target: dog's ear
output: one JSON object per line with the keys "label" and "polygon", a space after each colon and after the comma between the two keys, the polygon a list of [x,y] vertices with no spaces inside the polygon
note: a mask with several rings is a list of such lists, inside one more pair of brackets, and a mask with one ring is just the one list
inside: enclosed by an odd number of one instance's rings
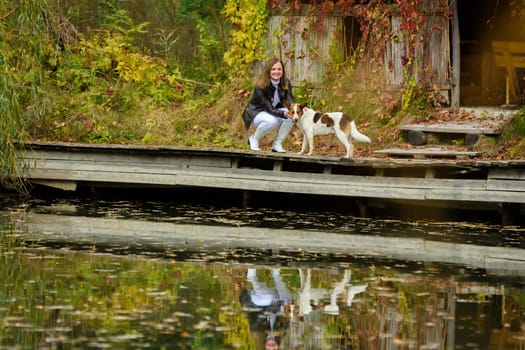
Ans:
{"label": "dog's ear", "polygon": [[289,101],[285,99],[283,103],[286,108],[291,109],[291,105]]}
{"label": "dog's ear", "polygon": [[306,103],[302,103],[299,105],[301,110],[302,110],[308,105]]}

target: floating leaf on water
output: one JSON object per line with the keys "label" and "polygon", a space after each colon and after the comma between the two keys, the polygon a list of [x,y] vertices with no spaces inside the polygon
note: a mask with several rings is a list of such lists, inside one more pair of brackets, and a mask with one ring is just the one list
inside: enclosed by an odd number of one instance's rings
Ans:
{"label": "floating leaf on water", "polygon": [[71,305],[47,305],[45,306],[39,305],[35,307],[38,309],[42,309],[46,311],[65,310],[74,310],[74,307]]}
{"label": "floating leaf on water", "polygon": [[12,299],[0,299],[0,303],[15,303],[16,301],[16,299],[14,298],[10,298]]}
{"label": "floating leaf on water", "polygon": [[49,327],[47,328],[41,328],[35,329],[32,331],[39,332],[48,334],[51,333],[69,333],[73,331],[74,330],[70,327]]}
{"label": "floating leaf on water", "polygon": [[201,320],[200,322],[195,325],[194,324],[194,328],[200,330],[207,329],[211,328],[209,322]]}
{"label": "floating leaf on water", "polygon": [[92,342],[88,343],[88,345],[89,348],[104,349],[108,349],[112,348],[112,346],[111,344],[95,342]]}
{"label": "floating leaf on water", "polygon": [[110,339],[113,341],[117,342],[121,342],[126,341],[139,339],[143,337],[143,335],[134,333],[128,333],[130,334],[125,334],[113,336]]}
{"label": "floating leaf on water", "polygon": [[18,322],[8,325],[14,328],[16,328],[31,329],[35,327],[31,324],[22,322]]}
{"label": "floating leaf on water", "polygon": [[134,318],[135,317],[120,315],[116,315],[115,317],[114,315],[112,319],[116,321],[124,321],[133,320]]}

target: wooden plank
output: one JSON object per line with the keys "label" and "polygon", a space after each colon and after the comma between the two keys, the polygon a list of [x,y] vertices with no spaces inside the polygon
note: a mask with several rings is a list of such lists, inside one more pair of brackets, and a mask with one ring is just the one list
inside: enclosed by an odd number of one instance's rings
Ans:
{"label": "wooden plank", "polygon": [[[516,69],[517,68],[525,68],[525,43],[521,42],[497,41],[493,41],[492,45],[495,56],[496,65],[500,67],[505,67],[507,74],[507,88],[506,86],[507,94],[511,97],[513,102],[518,102],[520,97],[520,91]],[[509,97],[507,97],[507,103],[509,103]]]}
{"label": "wooden plank", "polygon": [[325,195],[359,197],[396,198],[400,197],[410,199],[424,200],[424,191],[419,189],[399,188],[380,186],[379,187],[350,184],[343,186],[329,182],[324,183],[320,182],[308,183],[294,181],[292,177],[287,181],[278,180],[269,176],[262,178],[246,176],[233,176],[226,174],[219,176],[217,174],[189,173],[175,174],[177,175],[165,174],[133,173],[128,174],[96,172],[64,171],[55,171],[49,172],[44,170],[38,171],[34,170],[30,178],[36,179],[43,178],[57,180],[65,178],[97,184],[120,184],[129,186],[133,185],[168,186],[190,186],[245,190]]}
{"label": "wooden plank", "polygon": [[[507,86],[508,86],[507,90],[510,91],[510,95],[513,102],[519,101],[519,97],[520,93],[519,89],[519,85],[516,72],[511,55],[511,54],[507,49],[503,53],[505,63],[505,67],[507,72]],[[506,103],[508,104],[509,100],[507,99]]]}
{"label": "wooden plank", "polygon": [[[37,179],[84,181],[99,183],[112,183],[165,186],[191,186],[294,193],[341,196],[377,198],[423,200],[430,199],[468,201],[525,203],[525,195],[514,191],[490,191],[486,189],[486,181],[478,180],[428,179],[394,178],[382,178],[359,176],[343,176],[320,174],[307,174],[283,172],[260,171],[257,175],[249,172],[244,172],[240,169],[226,173],[214,172],[197,172],[187,171],[171,174],[102,172],[77,171],[48,171],[34,169],[31,174],[30,178]],[[343,177],[345,181],[334,181],[339,177]]]}
{"label": "wooden plank", "polygon": [[458,7],[457,2],[453,1],[449,6],[451,6],[452,13],[451,24],[451,47],[452,51],[451,58],[451,105],[452,109],[456,112],[460,109],[460,94],[461,84],[460,80],[461,68],[461,52],[460,47],[461,43],[459,22]]}
{"label": "wooden plank", "polygon": [[493,190],[504,191],[508,191],[525,192],[525,168],[493,168],[489,169],[487,177],[487,189]]}
{"label": "wooden plank", "polygon": [[[322,34],[311,31],[308,32],[309,40],[303,40],[302,35],[310,28],[309,17],[305,16],[273,15],[268,17],[268,23],[267,52],[272,53],[277,49],[280,52],[289,52],[290,54],[282,56],[288,75],[292,80],[292,85],[299,85],[305,81],[312,83],[317,83],[321,81],[327,69],[328,55],[331,46],[341,47],[343,36],[337,36],[336,33],[341,32],[343,23],[342,17],[324,16],[318,18],[325,29]],[[279,33],[280,40],[276,43],[273,33]],[[256,69],[258,73],[262,67],[260,64]]]}
{"label": "wooden plank", "polygon": [[78,162],[82,161],[87,162],[101,162],[124,163],[158,164],[173,165],[193,165],[228,168],[232,167],[231,157],[200,156],[184,155],[177,154],[169,155],[160,153],[159,155],[151,154],[145,154],[140,152],[132,153],[122,153],[99,151],[101,152],[71,152],[67,150],[39,150],[27,152],[24,158],[30,160],[37,160],[41,159],[50,160],[70,160]]}
{"label": "wooden plank", "polygon": [[525,195],[521,192],[517,192],[510,190],[507,191],[491,190],[478,191],[466,189],[459,189],[454,191],[443,189],[428,189],[425,194],[425,200],[438,200],[461,201],[487,202],[506,203],[525,203]]}
{"label": "wooden plank", "polygon": [[[169,167],[162,165],[144,167],[137,163],[116,166],[112,163],[106,162],[89,163],[79,162],[48,161],[37,164],[36,168],[28,169],[27,177],[36,178],[38,172],[46,171],[48,176],[56,173],[67,178],[67,172],[88,174],[93,172],[93,176],[102,177],[106,174],[120,174],[122,182],[126,182],[126,176],[134,174],[146,174],[171,175],[185,174],[196,175],[202,174],[219,177],[243,177],[257,179],[273,179],[277,181],[290,181],[301,183],[329,182],[341,186],[351,183],[355,183],[360,186],[365,186],[369,184],[388,187],[395,185],[423,188],[433,187],[442,188],[454,188],[458,186],[458,179],[435,179],[431,182],[425,178],[402,177],[368,176],[338,174],[312,173],[285,171],[279,171],[243,168],[231,169],[225,169],[209,167],[199,167],[195,166],[189,167],[173,166]],[[463,179],[460,186],[478,189],[485,189],[486,180],[473,180]]]}
{"label": "wooden plank", "polygon": [[399,130],[408,131],[417,131],[433,133],[469,134],[472,133],[479,134],[496,135],[500,134],[503,126],[508,121],[503,119],[489,119],[491,120],[479,121],[472,121],[450,122],[427,124],[406,124],[401,126]]}
{"label": "wooden plank", "polygon": [[444,157],[462,159],[466,159],[472,157],[476,157],[480,155],[480,152],[468,151],[460,151],[450,150],[439,148],[414,148],[410,149],[396,148],[390,148],[386,149],[374,151],[375,154],[386,156],[398,156],[420,158],[436,158]]}
{"label": "wooden plank", "polygon": [[[243,168],[235,169],[192,166],[167,166],[163,164],[157,164],[153,166],[144,166],[139,163],[128,163],[124,164],[111,162],[81,162],[51,160],[38,163],[36,168],[28,169],[28,177],[35,178],[38,171],[47,171],[47,176],[57,172],[67,179],[66,173],[95,173],[95,176],[101,176],[105,173],[116,173],[123,177],[119,180],[124,183],[128,174],[151,174],[166,175],[189,174],[207,174],[211,176],[238,176],[259,179],[271,178],[280,181],[290,180],[300,183],[305,182],[328,181],[335,184],[342,185],[354,183],[364,186],[371,183],[378,186],[391,186],[396,184],[407,185],[414,187],[426,188],[430,186],[445,187],[456,187],[457,179],[437,179],[430,185],[427,179],[419,178],[408,178],[373,176],[358,176],[335,174],[323,174],[266,170]],[[481,180],[463,180],[463,183],[473,188],[484,188],[485,182]]]}
{"label": "wooden plank", "polygon": [[502,54],[503,55],[496,55],[494,56],[495,62],[498,67],[506,67],[510,59],[510,65],[516,68],[525,68],[525,56],[520,57],[518,56],[506,57],[506,56]]}
{"label": "wooden plank", "polygon": [[523,168],[495,168],[489,169],[488,176],[489,179],[503,179],[524,180],[525,182],[525,167]]}
{"label": "wooden plank", "polygon": [[[289,152],[284,154],[271,152],[259,152],[244,150],[207,149],[171,147],[142,147],[135,145],[116,145],[119,147],[109,147],[113,145],[102,145],[80,144],[80,149],[78,144],[38,142],[28,142],[24,146],[40,151],[44,150],[48,152],[56,151],[81,154],[84,148],[88,154],[95,149],[99,154],[144,155],[154,154],[159,149],[163,150],[158,154],[177,155],[184,155],[197,158],[202,156],[224,158],[236,160],[241,159],[245,160],[260,159],[266,160],[285,159],[291,162],[302,163],[332,164],[338,166],[384,168],[401,168],[424,167],[430,165],[434,167],[482,167],[486,168],[497,167],[525,167],[525,160],[470,160],[466,162],[447,159],[421,160],[405,159],[384,159],[375,157],[365,158],[348,158],[336,157],[299,155],[293,152]],[[21,153],[20,158],[24,158],[25,154]],[[150,148],[154,148],[155,152],[151,152]]]}
{"label": "wooden plank", "polygon": [[487,189],[497,191],[506,191],[525,192],[525,180],[512,180],[492,179],[487,179]]}
{"label": "wooden plank", "polygon": [[62,170],[69,170],[93,172],[101,172],[130,173],[149,173],[170,174],[174,174],[185,169],[192,169],[196,171],[210,169],[217,169],[217,171],[228,171],[231,167],[214,167],[195,165],[174,164],[166,163],[155,163],[145,164],[139,161],[134,162],[102,161],[95,162],[91,161],[59,160],[48,159],[50,160],[39,160],[30,163],[33,169]]}
{"label": "wooden plank", "polygon": [[517,41],[492,41],[492,43],[493,51],[497,53],[502,52],[506,50],[510,50],[510,52],[515,53],[520,53],[525,56],[525,42]]}

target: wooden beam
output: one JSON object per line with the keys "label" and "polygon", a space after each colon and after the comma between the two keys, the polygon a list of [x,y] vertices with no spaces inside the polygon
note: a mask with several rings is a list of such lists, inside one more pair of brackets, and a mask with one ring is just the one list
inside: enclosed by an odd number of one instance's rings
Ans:
{"label": "wooden beam", "polygon": [[460,39],[459,22],[457,0],[451,0],[450,5],[449,5],[453,15],[451,23],[451,28],[452,36],[451,34],[452,46],[452,86],[451,107],[455,112],[459,111],[460,103],[460,74],[461,72],[460,67],[461,63],[460,44]]}
{"label": "wooden beam", "polygon": [[518,79],[516,71],[516,68],[525,68],[525,42],[505,41],[492,41],[492,50],[493,48],[495,62],[497,67],[504,67],[506,71],[506,103],[521,103],[521,96]]}

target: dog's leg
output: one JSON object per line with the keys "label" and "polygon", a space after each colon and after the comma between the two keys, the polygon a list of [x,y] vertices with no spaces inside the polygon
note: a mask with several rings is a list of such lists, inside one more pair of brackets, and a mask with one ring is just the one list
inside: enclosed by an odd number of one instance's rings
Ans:
{"label": "dog's leg", "polygon": [[302,131],[303,137],[303,139],[301,151],[297,154],[304,154],[305,150],[306,152],[307,142],[307,137],[305,133],[303,132]]}
{"label": "dog's leg", "polygon": [[346,151],[346,158],[352,158],[353,156],[353,145],[350,138],[350,135],[348,135],[341,130],[339,129],[335,129],[335,133],[338,138],[345,147]]}
{"label": "dog's leg", "polygon": [[351,141],[348,142],[347,150],[347,154],[346,158],[353,158],[353,155],[354,149],[353,145]]}
{"label": "dog's leg", "polygon": [[307,133],[307,140],[309,148],[309,152],[306,154],[311,155],[313,154],[314,144],[314,135],[313,131],[311,131]]}

